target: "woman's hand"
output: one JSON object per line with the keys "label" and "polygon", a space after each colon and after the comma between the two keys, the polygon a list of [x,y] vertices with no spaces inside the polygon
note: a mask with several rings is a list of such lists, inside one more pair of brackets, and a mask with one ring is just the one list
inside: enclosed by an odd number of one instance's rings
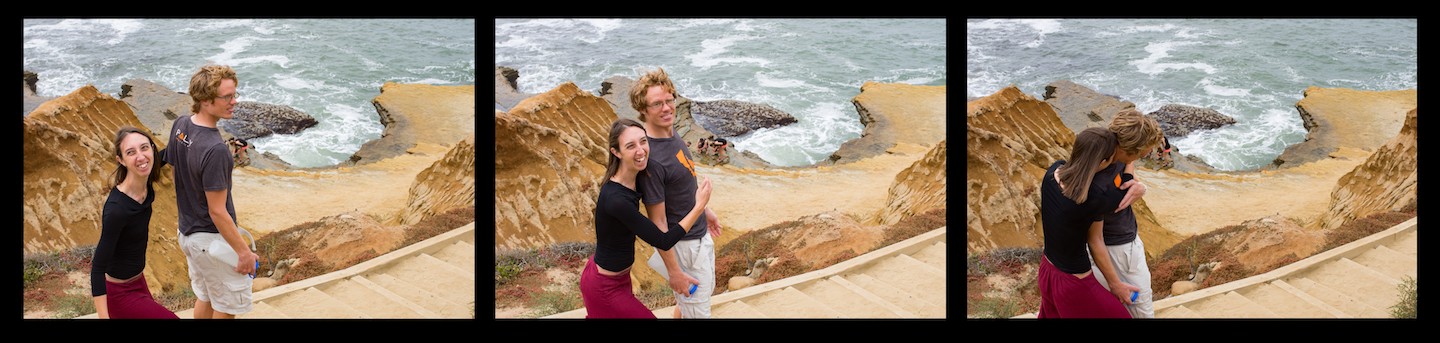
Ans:
{"label": "woman's hand", "polygon": [[1119,206],[1114,212],[1119,212],[1144,196],[1147,188],[1143,183],[1133,179],[1119,186],[1119,189],[1127,191],[1121,202],[1120,201]]}
{"label": "woman's hand", "polygon": [[696,198],[696,208],[699,208],[703,209],[708,203],[711,193],[711,182],[707,177],[701,176],[701,180],[695,194]]}

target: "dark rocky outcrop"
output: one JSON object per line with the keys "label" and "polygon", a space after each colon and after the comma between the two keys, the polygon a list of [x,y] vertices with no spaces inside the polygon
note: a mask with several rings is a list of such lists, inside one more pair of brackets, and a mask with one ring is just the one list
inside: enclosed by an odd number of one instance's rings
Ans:
{"label": "dark rocky outcrop", "polygon": [[1178,104],[1166,104],[1159,109],[1148,114],[1159,123],[1164,134],[1172,139],[1183,137],[1194,131],[1213,129],[1236,123],[1235,119],[1212,109]]}
{"label": "dark rocky outcrop", "polygon": [[1116,97],[1100,93],[1088,88],[1067,80],[1060,80],[1048,84],[1043,99],[1047,104],[1051,105],[1065,126],[1071,129],[1073,133],[1078,133],[1089,127],[1103,127],[1108,124],[1115,114],[1124,109],[1134,109],[1135,105],[1131,102],[1120,100]]}
{"label": "dark rocky outcrop", "polygon": [[22,114],[27,115],[41,104],[47,101],[55,99],[55,97],[42,97],[37,94],[36,82],[38,82],[38,75],[25,69],[24,74],[23,90],[22,95],[23,109]]}
{"label": "dark rocky outcrop", "polygon": [[518,71],[511,68],[501,66],[497,66],[495,74],[495,94],[496,110],[508,111],[521,101],[536,94],[528,94],[518,91]]}
{"label": "dark rocky outcrop", "polygon": [[733,100],[717,100],[715,101],[693,101],[690,107],[691,113],[700,125],[722,137],[733,137],[743,135],[756,129],[782,126],[797,122],[795,118],[787,113],[766,105]]}
{"label": "dark rocky outcrop", "polygon": [[[634,80],[621,76],[613,76],[602,81],[601,87],[596,93],[596,95],[607,101],[615,111],[618,118],[626,118],[639,121],[638,117],[639,113],[632,107],[629,95],[629,90],[634,83]],[[681,100],[677,99],[677,112],[678,110],[678,104]]]}
{"label": "dark rocky outcrop", "polygon": [[319,124],[314,118],[307,114],[290,106],[269,104],[247,101],[242,101],[235,106],[233,119],[221,119],[218,125],[235,136],[246,140],[268,136],[272,134],[294,134],[304,129]]}

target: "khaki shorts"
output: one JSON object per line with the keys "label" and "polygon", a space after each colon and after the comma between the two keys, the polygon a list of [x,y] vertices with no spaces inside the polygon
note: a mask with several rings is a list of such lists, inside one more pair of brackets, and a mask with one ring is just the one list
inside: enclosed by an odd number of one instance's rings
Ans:
{"label": "khaki shorts", "polygon": [[235,272],[234,268],[212,257],[205,251],[213,240],[223,239],[219,233],[197,232],[187,237],[182,232],[177,236],[182,251],[185,255],[193,292],[198,300],[210,303],[214,310],[233,315],[248,313],[252,310],[252,280],[248,275]]}
{"label": "khaki shorts", "polygon": [[[711,312],[710,298],[714,291],[715,281],[714,261],[715,257],[714,242],[710,235],[706,233],[701,239],[685,240],[678,241],[672,249],[683,272],[698,280],[700,284],[694,294],[688,296],[679,294],[675,294],[682,318],[711,318]],[[668,273],[657,249],[646,263],[668,281]]]}

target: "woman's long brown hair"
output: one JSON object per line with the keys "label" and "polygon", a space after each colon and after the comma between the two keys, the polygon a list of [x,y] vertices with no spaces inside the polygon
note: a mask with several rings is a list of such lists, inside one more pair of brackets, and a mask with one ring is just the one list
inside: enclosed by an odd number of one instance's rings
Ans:
{"label": "woman's long brown hair", "polygon": [[1106,163],[1113,155],[1117,145],[1117,140],[1114,134],[1103,128],[1089,128],[1076,135],[1076,140],[1068,162],[1056,171],[1057,176],[1064,186],[1063,193],[1066,197],[1078,203],[1084,203],[1088,197],[1088,189],[1094,176]]}

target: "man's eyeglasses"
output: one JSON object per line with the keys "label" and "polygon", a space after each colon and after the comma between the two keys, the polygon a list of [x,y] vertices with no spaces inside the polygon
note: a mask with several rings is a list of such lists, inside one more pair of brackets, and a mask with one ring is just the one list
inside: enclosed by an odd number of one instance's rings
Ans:
{"label": "man's eyeglasses", "polygon": [[231,94],[232,95],[216,97],[216,99],[222,100],[227,103],[234,99],[238,97],[239,93],[238,92]]}
{"label": "man's eyeglasses", "polygon": [[661,106],[668,105],[667,104],[673,108],[676,104],[676,98],[671,99],[662,101],[658,101],[647,104],[649,108],[656,108]]}

